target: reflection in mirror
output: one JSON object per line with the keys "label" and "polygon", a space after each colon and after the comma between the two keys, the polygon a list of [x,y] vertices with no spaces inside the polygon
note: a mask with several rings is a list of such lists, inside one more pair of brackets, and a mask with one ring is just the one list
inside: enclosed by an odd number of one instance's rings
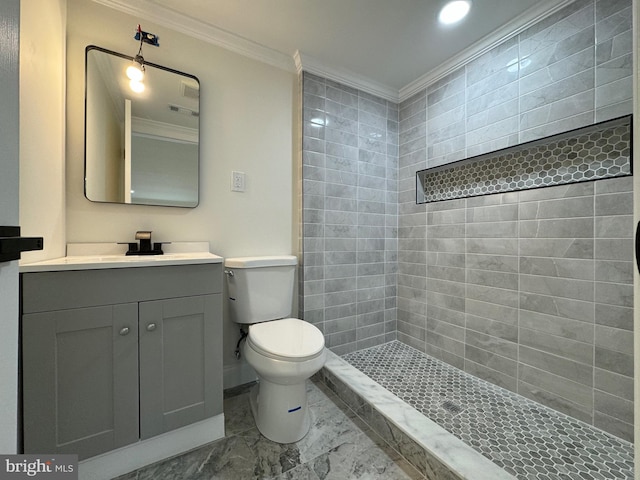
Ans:
{"label": "reflection in mirror", "polygon": [[90,201],[147,205],[194,207],[198,205],[199,135],[199,82],[197,77],[145,62],[144,90],[138,93],[134,92],[125,73],[134,58],[90,45],[86,50],[85,143],[85,195]]}

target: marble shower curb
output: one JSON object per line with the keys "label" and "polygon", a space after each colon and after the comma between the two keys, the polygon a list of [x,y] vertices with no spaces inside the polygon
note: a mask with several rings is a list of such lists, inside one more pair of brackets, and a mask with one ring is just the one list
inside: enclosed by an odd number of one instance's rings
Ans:
{"label": "marble shower curb", "polygon": [[321,372],[322,379],[331,390],[352,409],[375,431],[422,473],[428,478],[448,479],[501,480],[512,480],[516,478],[499,467],[402,400],[348,363],[331,351],[327,351],[327,360]]}

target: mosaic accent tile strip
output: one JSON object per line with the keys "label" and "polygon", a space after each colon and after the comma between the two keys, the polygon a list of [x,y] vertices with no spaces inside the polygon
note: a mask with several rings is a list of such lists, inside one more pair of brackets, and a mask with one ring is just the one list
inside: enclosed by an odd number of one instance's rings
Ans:
{"label": "mosaic accent tile strip", "polygon": [[633,479],[633,445],[584,423],[550,409],[514,393],[474,377],[398,341],[343,355],[345,360],[432,420],[517,478],[529,480],[558,479]]}
{"label": "mosaic accent tile strip", "polygon": [[418,171],[416,175],[416,203],[424,203],[514,191],[631,175],[632,148],[631,143],[631,115],[498,151],[429,169]]}

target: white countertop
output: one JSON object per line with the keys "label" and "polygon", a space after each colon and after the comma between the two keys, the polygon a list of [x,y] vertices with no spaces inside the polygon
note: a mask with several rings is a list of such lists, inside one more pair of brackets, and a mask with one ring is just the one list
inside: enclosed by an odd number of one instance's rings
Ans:
{"label": "white countertop", "polygon": [[178,242],[163,246],[165,253],[161,255],[125,255],[127,247],[116,243],[94,244],[67,244],[67,256],[30,263],[20,264],[19,269],[20,273],[80,270],[128,268],[219,263],[223,263],[223,257],[208,252],[208,242]]}

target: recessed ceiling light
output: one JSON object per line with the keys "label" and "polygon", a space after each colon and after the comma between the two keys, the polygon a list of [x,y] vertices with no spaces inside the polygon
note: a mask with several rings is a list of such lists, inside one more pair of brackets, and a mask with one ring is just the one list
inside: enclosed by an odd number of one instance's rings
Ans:
{"label": "recessed ceiling light", "polygon": [[438,19],[441,24],[448,25],[456,23],[463,19],[468,13],[471,7],[471,0],[455,0],[447,3],[441,10],[439,14]]}

